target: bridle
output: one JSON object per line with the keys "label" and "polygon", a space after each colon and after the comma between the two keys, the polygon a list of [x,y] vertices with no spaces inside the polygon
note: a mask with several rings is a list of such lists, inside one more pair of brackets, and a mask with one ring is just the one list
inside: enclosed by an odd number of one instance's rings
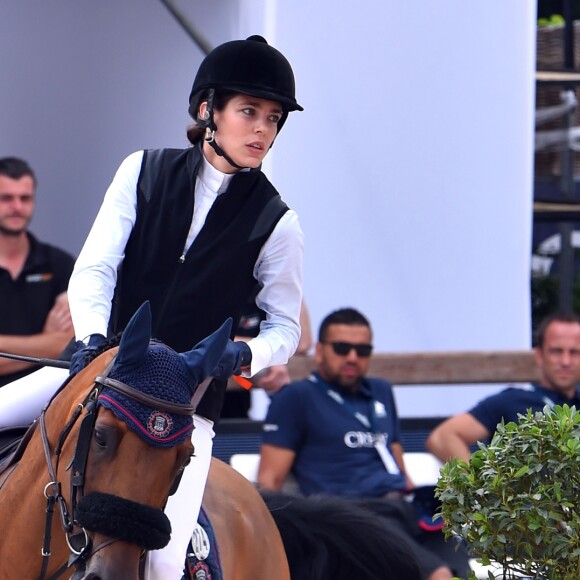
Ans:
{"label": "bridle", "polygon": [[[86,529],[79,525],[75,517],[79,501],[83,498],[87,463],[91,440],[98,412],[99,399],[102,389],[106,387],[126,396],[143,405],[168,413],[184,416],[192,416],[195,412],[198,402],[211,379],[207,379],[198,386],[191,404],[174,403],[148,395],[127,384],[107,376],[114,363],[114,358],[103,374],[96,377],[92,388],[81,404],[77,406],[72,416],[60,432],[56,445],[52,451],[47,431],[45,414],[50,404],[45,407],[40,416],[39,421],[42,442],[50,480],[45,486],[44,493],[47,501],[46,510],[45,528],[42,549],[42,565],[39,580],[45,580],[51,554],[51,531],[55,505],[59,508],[61,523],[71,554],[67,562],[51,576],[50,580],[56,579],[73,566],[82,567],[98,551],[123,538],[111,538],[96,547],[92,547],[92,541]],[[66,470],[71,470],[70,481],[70,508],[66,503],[57,474],[62,449],[72,429],[83,413],[74,454]],[[139,505],[117,497],[117,502],[124,502]]]}

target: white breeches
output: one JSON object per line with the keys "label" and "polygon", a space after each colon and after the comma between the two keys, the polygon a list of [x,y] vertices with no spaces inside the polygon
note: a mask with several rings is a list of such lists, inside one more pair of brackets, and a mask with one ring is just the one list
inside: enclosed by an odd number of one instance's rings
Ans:
{"label": "white breeches", "polygon": [[[195,455],[184,471],[178,489],[174,495],[169,498],[165,511],[171,523],[172,532],[169,544],[163,549],[150,552],[146,568],[146,580],[178,580],[182,579],[187,547],[196,524],[209,471],[214,436],[213,422],[195,414],[192,440],[195,450]],[[40,414],[46,404],[68,376],[68,370],[45,367],[33,373],[0,388],[0,427],[10,427],[31,424]]]}
{"label": "white breeches", "polygon": [[169,498],[165,511],[171,523],[172,532],[169,544],[163,549],[150,552],[147,559],[146,572],[146,580],[178,580],[182,579],[187,547],[197,522],[210,466],[214,434],[212,422],[202,417],[194,415],[194,428],[191,439],[195,449],[195,454],[190,463],[185,469],[178,488],[175,494]]}
{"label": "white breeches", "polygon": [[29,425],[40,415],[43,408],[53,395],[67,378],[69,374],[68,370],[49,367],[43,367],[37,371],[10,383],[0,388],[0,427],[9,427]]}

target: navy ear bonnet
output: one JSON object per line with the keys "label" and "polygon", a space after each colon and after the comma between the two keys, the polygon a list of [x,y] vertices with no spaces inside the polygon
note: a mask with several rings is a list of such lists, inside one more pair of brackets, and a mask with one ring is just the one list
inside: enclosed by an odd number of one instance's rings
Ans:
{"label": "navy ear bonnet", "polygon": [[[107,376],[130,385],[146,394],[169,402],[188,405],[197,386],[188,370],[183,357],[170,348],[161,343],[150,343],[144,363],[137,368],[128,369],[122,365],[115,365]],[[132,399],[105,386],[99,398],[99,403],[110,410],[120,419],[126,422],[128,427],[148,442],[156,446],[171,447],[184,441],[190,434],[193,428],[192,417],[175,415],[148,407]]]}
{"label": "navy ear bonnet", "polygon": [[[220,328],[197,344],[191,351],[180,354],[162,343],[151,340],[151,310],[149,302],[145,302],[130,320],[122,336],[116,358],[108,376],[162,401],[190,406],[195,389],[213,370],[222,356],[229,340],[232,324],[231,318],[227,319]],[[149,407],[104,385],[99,398],[99,404],[109,409],[120,419],[126,422],[128,427],[150,444],[162,447],[170,447],[185,441],[193,429],[193,417],[179,415]]]}

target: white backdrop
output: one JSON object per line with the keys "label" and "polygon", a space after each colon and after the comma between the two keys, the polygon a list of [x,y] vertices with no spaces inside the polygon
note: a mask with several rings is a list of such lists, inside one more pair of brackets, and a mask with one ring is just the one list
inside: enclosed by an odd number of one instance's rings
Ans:
{"label": "white backdrop", "polygon": [[[516,349],[530,345],[529,267],[531,242],[534,83],[535,7],[534,0],[409,0],[371,0],[355,6],[348,0],[310,2],[305,0],[189,0],[180,4],[212,45],[260,31],[289,58],[297,76],[297,97],[306,112],[292,114],[265,168],[287,202],[299,212],[306,236],[305,293],[316,331],[321,318],[334,308],[351,305],[363,311],[374,325],[377,351]],[[41,237],[78,253],[106,187],[122,157],[143,147],[185,146],[188,92],[202,55],[158,0],[90,1],[67,0],[6,2],[0,22],[0,155],[16,154],[30,159],[40,179],[38,213],[32,228]],[[396,392],[402,416],[448,414],[465,408],[490,389],[458,387],[431,389],[404,388]]]}
{"label": "white backdrop", "polygon": [[[299,83],[298,97],[306,112],[294,116],[275,150],[273,179],[300,214],[307,240],[305,294],[313,315],[314,327],[333,308],[352,304],[368,315],[374,326],[376,347],[384,351],[511,349],[530,347],[530,312],[529,287],[532,196],[535,39],[535,3],[529,0],[425,1],[365,3],[364,9],[354,10],[351,2],[315,3],[297,0],[277,3],[276,43],[292,60]],[[463,410],[498,387],[471,386],[430,389],[397,388],[397,399],[402,416],[445,415]]]}

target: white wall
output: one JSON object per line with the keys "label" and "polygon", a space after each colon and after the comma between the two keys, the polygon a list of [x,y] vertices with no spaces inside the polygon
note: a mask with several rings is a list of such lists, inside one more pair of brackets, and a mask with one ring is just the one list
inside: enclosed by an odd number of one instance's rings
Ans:
{"label": "white wall", "polygon": [[[409,0],[372,0],[354,5],[348,0],[312,2],[304,0],[193,0],[179,3],[211,44],[263,32],[292,61],[297,79],[297,96],[306,111],[292,114],[274,148],[266,170],[288,203],[299,212],[306,235],[305,292],[315,327],[331,309],[348,305],[356,306],[372,319],[378,351],[512,349],[530,346],[529,266],[532,193],[535,1],[531,0]],[[32,227],[41,237],[78,252],[97,210],[103,193],[122,157],[139,147],[186,146],[187,96],[202,54],[158,0],[98,1],[62,0],[23,0],[5,5],[0,23],[0,155],[16,154],[30,159],[40,179],[38,213]],[[401,415],[446,414],[461,410],[488,391],[468,387],[447,390],[399,389],[397,394]]]}
{"label": "white wall", "polygon": [[[289,56],[296,69],[299,100],[306,112],[293,115],[275,149],[273,179],[299,213],[307,236],[305,293],[312,312],[314,327],[330,309],[352,304],[366,313],[374,324],[377,347],[385,351],[508,349],[527,348],[530,344],[529,260],[531,231],[535,33],[535,2],[502,0],[374,1],[356,5],[344,0],[328,3],[278,1],[276,43]],[[415,388],[398,389],[397,397],[402,415],[443,414],[460,411],[494,388],[456,387],[434,391]]]}

